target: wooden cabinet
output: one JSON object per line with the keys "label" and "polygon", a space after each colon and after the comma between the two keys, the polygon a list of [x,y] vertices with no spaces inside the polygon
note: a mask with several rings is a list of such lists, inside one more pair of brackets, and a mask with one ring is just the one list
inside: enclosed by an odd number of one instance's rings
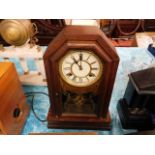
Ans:
{"label": "wooden cabinet", "polygon": [[1,62],[0,65],[0,133],[3,134],[20,134],[25,123],[27,117],[29,113],[29,107],[26,102],[26,99],[19,80],[14,64],[9,62]]}
{"label": "wooden cabinet", "polygon": [[65,25],[65,21],[62,19],[32,19],[31,22],[35,23],[38,29],[38,34],[36,36],[38,39],[38,44],[43,46],[47,46],[51,41],[52,40],[53,40],[64,27]]}

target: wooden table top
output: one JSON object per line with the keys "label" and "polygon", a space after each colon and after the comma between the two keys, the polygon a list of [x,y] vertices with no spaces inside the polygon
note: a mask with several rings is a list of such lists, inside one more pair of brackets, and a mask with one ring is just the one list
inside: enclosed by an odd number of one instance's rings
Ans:
{"label": "wooden table top", "polygon": [[0,79],[2,77],[9,68],[12,64],[13,66],[13,63],[9,62],[0,62]]}
{"label": "wooden table top", "polygon": [[153,43],[153,39],[152,38],[153,36],[155,40],[155,32],[143,32],[141,33],[136,33],[135,36],[136,43],[138,47],[147,48],[149,44],[152,44]]}

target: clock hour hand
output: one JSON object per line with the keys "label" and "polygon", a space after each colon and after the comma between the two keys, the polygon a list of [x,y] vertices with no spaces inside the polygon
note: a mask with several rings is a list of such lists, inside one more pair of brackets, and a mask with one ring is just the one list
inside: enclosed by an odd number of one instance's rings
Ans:
{"label": "clock hour hand", "polygon": [[80,62],[76,60],[74,56],[70,57],[73,59],[74,63],[76,63],[79,67],[80,70],[82,70],[82,66],[78,64],[80,63],[77,62]]}

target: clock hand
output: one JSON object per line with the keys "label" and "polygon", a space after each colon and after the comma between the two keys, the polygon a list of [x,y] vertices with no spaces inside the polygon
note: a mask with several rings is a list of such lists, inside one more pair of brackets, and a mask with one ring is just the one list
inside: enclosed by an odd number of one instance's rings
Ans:
{"label": "clock hand", "polygon": [[74,57],[73,55],[72,58],[74,62],[74,63],[78,64],[78,62]]}
{"label": "clock hand", "polygon": [[83,54],[81,52],[79,55],[79,60],[82,61],[83,59]]}
{"label": "clock hand", "polygon": [[81,70],[83,70],[82,63],[82,59],[79,59],[79,63],[78,63],[80,71]]}
{"label": "clock hand", "polygon": [[82,70],[83,70],[82,66],[83,54],[81,53],[80,52],[79,57],[80,64],[79,69]]}
{"label": "clock hand", "polygon": [[78,61],[73,57],[75,56],[71,56],[72,60],[73,58],[74,63],[76,63],[78,65],[80,70],[82,70],[81,68],[81,64],[80,66],[78,62],[80,61]]}

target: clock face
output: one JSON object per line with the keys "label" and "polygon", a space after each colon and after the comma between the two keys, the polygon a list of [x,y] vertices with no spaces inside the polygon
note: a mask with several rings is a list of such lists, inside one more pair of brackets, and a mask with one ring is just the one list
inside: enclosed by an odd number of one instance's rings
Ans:
{"label": "clock face", "polygon": [[62,78],[65,82],[73,86],[80,87],[84,87],[89,86],[97,82],[100,78],[102,74],[103,66],[103,65],[101,61],[92,51],[84,50],[71,50],[60,60],[59,67],[59,71]]}

